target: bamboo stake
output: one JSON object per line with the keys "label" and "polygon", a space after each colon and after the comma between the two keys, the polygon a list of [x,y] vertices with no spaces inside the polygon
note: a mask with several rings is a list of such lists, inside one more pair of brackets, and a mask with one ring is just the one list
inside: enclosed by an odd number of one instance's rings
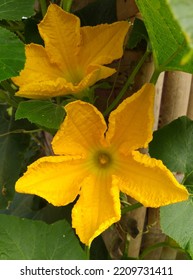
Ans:
{"label": "bamboo stake", "polygon": [[133,219],[137,224],[137,228],[139,232],[138,232],[137,236],[132,237],[130,234],[130,237],[127,255],[132,258],[138,258],[140,253],[141,247],[142,238],[144,230],[144,227],[146,215],[146,210],[148,210],[144,207],[141,207],[141,208],[134,210],[128,214],[127,218],[128,220]]}
{"label": "bamboo stake", "polygon": [[188,108],[187,115],[189,118],[193,120],[193,75],[192,77],[191,86],[189,100]]}
{"label": "bamboo stake", "polygon": [[156,94],[155,98],[154,113],[154,130],[157,130],[159,126],[160,109],[162,96],[163,85],[165,74],[165,72],[162,72],[159,77],[156,84]]}
{"label": "bamboo stake", "polygon": [[134,0],[117,0],[117,16],[118,20],[124,20],[128,18],[130,19],[134,17],[138,12],[138,10],[137,5],[136,5]]}
{"label": "bamboo stake", "polygon": [[179,117],[187,114],[188,105],[190,92],[191,82],[192,75],[188,73],[173,71],[175,72],[167,72],[165,75],[164,83],[163,88],[162,101],[160,111],[160,116],[161,118],[160,127],[169,123],[173,120]]}

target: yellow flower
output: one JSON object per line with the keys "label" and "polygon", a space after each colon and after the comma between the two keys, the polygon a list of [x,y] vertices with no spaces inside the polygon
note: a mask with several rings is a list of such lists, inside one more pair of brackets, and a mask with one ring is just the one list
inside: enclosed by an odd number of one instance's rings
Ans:
{"label": "yellow flower", "polygon": [[108,77],[115,73],[115,69],[110,68],[102,65],[111,63],[114,60],[120,58],[123,54],[123,42],[130,25],[127,21],[116,22],[112,24],[103,24],[92,27],[80,27],[80,22],[79,18],[72,14],[65,12],[55,4],[51,4],[48,9],[46,16],[39,25],[39,31],[45,43],[45,47],[33,43],[26,46],[26,61],[25,66],[18,77],[13,78],[13,82],[21,88],[15,95],[36,99],[41,99],[70,94],[80,93],[100,80]]}
{"label": "yellow flower", "polygon": [[80,101],[72,102],[65,106],[67,115],[63,123],[53,139],[52,146],[56,156],[43,157],[28,167],[27,172],[16,182],[16,191],[26,193],[35,194],[44,198],[49,202],[56,206],[66,205],[79,197],[72,211],[72,224],[81,241],[89,246],[93,239],[114,223],[120,220],[120,202],[119,195],[120,191],[127,194],[148,207],[157,207],[185,200],[188,198],[188,193],[184,186],[180,185],[174,177],[172,173],[166,168],[160,160],[153,159],[148,156],[135,150],[142,147],[146,147],[152,138],[153,112],[154,88],[153,84],[146,84],[136,93],[132,96],[124,100],[110,115],[108,128],[102,115],[93,105]]}

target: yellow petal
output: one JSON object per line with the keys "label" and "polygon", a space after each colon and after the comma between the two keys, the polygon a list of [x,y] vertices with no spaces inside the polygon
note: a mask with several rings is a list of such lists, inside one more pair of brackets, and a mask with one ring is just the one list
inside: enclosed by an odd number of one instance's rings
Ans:
{"label": "yellow petal", "polygon": [[102,79],[104,79],[110,76],[116,72],[116,70],[108,67],[97,65],[90,65],[88,68],[85,76],[78,85],[74,87],[74,92],[80,92],[87,88],[88,88],[97,82]]}
{"label": "yellow petal", "polygon": [[123,53],[123,46],[124,40],[130,26],[129,22],[123,21],[119,21],[121,22],[116,22],[112,24],[103,24],[92,27],[88,26],[81,28],[81,46],[80,44],[81,52],[80,50],[81,55],[80,60],[82,65],[97,64],[109,64],[114,60],[122,57]]}
{"label": "yellow petal", "polygon": [[33,44],[26,45],[25,47],[26,61],[24,70],[20,71],[20,76],[12,78],[13,82],[20,87],[20,91],[17,92],[17,95],[23,96],[30,97],[30,93],[36,95],[40,95],[42,90],[44,92],[48,90],[50,93],[49,87],[45,90],[41,83],[52,83],[56,80],[63,75],[61,71],[56,64],[50,63],[49,59],[43,47],[32,43]]}
{"label": "yellow petal", "polygon": [[72,84],[71,83],[67,83],[65,79],[61,78],[57,78],[56,80],[52,80],[42,81],[38,83],[35,79],[34,82],[32,82],[24,85],[20,87],[19,91],[17,91],[15,95],[18,96],[35,99],[47,99],[52,98],[58,96],[64,96],[64,95],[72,93],[74,88]]}
{"label": "yellow petal", "polygon": [[151,141],[152,137],[153,118],[154,112],[153,113],[154,103],[154,84],[145,84],[140,90],[130,97],[126,98],[110,115],[109,120],[109,128],[107,134],[107,139],[118,149],[122,152],[126,154],[135,149],[143,147],[147,147],[147,144]]}
{"label": "yellow petal", "polygon": [[65,108],[67,115],[63,123],[53,139],[52,144],[53,149],[55,154],[66,155],[81,155],[86,156],[89,151],[98,146],[104,141],[104,134],[106,130],[106,124],[102,115],[94,106],[88,103],[81,101],[72,102],[65,106]]}
{"label": "yellow petal", "polygon": [[[57,77],[52,77],[50,72],[50,78],[44,73],[36,71],[32,72],[30,68],[26,68],[21,72],[19,77],[12,78],[15,84],[17,84],[21,88],[16,92],[16,96],[20,96],[28,98],[39,99],[46,99],[58,96],[63,96],[67,94],[74,94],[83,92],[86,89],[97,82],[98,80],[106,78],[113,74],[116,70],[103,66],[93,66],[89,73],[88,73],[78,85],[74,85],[68,82],[63,78],[59,76]],[[48,73],[49,68],[42,62],[41,69],[45,66]],[[52,72],[55,66],[51,70]],[[55,73],[58,71],[56,69]],[[40,65],[39,68],[40,70]]]}
{"label": "yellow petal", "polygon": [[170,171],[163,165],[162,161],[151,158],[138,152],[133,152],[131,156],[127,156],[127,158],[123,156],[119,171],[116,176],[120,178],[119,184],[120,190],[134,198],[145,206],[148,207],[158,207],[178,202],[183,201],[188,199],[188,193],[185,187],[178,183],[178,182]]}
{"label": "yellow petal", "polygon": [[56,206],[62,206],[68,204],[74,200],[78,194],[80,189],[81,183],[86,175],[85,169],[81,168],[82,161],[80,158],[76,158],[60,156],[50,156],[41,158],[29,166],[26,172],[16,183],[16,191],[29,194],[34,194],[39,196],[45,199],[50,203]]}
{"label": "yellow petal", "polygon": [[72,211],[72,225],[76,230],[76,232],[82,242],[87,245],[90,246],[93,239],[99,235],[110,226],[114,223],[120,220],[120,208],[119,191],[116,185],[113,184],[110,176],[102,176],[101,177],[99,173],[98,176],[91,176],[87,178],[84,182],[80,193],[80,197],[74,207]]}
{"label": "yellow petal", "polygon": [[[69,82],[71,82],[75,85],[79,85],[78,87],[74,86],[73,93],[80,92],[84,83],[83,79],[87,76],[90,71],[89,68],[93,65],[107,64],[119,58],[123,55],[123,42],[130,25],[128,22],[118,22],[111,24],[105,24],[92,27],[80,27],[80,21],[78,17],[64,11],[56,5],[51,4],[48,9],[47,13],[43,20],[39,25],[40,33],[45,42],[45,48],[51,61],[56,63],[63,71],[64,78]],[[115,72],[110,69],[107,76],[107,68],[101,68],[98,78],[92,79],[92,83],[85,84],[84,88],[85,88],[96,83],[99,79],[108,77]],[[88,76],[86,80],[88,81]]]}
{"label": "yellow petal", "polygon": [[80,22],[79,18],[70,13],[66,12],[57,5],[51,3],[48,8],[47,12],[44,18],[39,25],[39,30],[42,37],[45,43],[45,49],[49,56],[51,61],[56,63],[63,69],[65,74],[66,71],[72,75],[72,79],[75,72],[74,69],[74,65],[76,61],[73,59],[76,59],[77,48],[80,42]]}

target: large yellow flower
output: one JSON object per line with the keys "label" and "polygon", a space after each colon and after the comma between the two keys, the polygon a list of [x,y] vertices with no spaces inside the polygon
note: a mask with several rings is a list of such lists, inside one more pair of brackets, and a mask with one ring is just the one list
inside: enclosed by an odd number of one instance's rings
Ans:
{"label": "large yellow flower", "polygon": [[16,182],[16,191],[26,193],[35,194],[44,198],[49,202],[56,206],[65,205],[73,201],[79,196],[77,201],[72,211],[72,223],[81,241],[89,246],[92,240],[111,225],[120,219],[120,208],[119,191],[123,192],[131,196],[146,206],[153,207],[157,207],[188,199],[188,193],[184,186],[180,185],[176,180],[173,175],[163,164],[160,160],[152,159],[148,155],[142,154],[135,149],[147,146],[152,137],[153,113],[154,87],[152,84],[146,84],[144,87],[132,96],[124,100],[110,115],[108,129],[105,121],[102,115],[93,105],[81,101],[77,101],[70,103],[65,107],[67,115],[59,130],[56,134],[52,142],[52,146],[56,156],[43,157],[28,167],[27,172]]}
{"label": "large yellow flower", "polygon": [[20,76],[13,78],[14,83],[20,87],[16,95],[36,99],[41,99],[70,94],[75,94],[83,91],[100,80],[106,78],[115,73],[115,69],[110,68],[102,65],[111,63],[114,60],[120,58],[123,54],[123,42],[130,25],[128,22],[124,21],[111,24],[103,24],[92,27],[80,27],[80,22],[79,18],[72,14],[65,12],[55,4],[51,4],[48,9],[47,14],[39,25],[39,31],[45,43],[45,47],[33,43],[26,46],[26,61],[24,69],[20,72]]}

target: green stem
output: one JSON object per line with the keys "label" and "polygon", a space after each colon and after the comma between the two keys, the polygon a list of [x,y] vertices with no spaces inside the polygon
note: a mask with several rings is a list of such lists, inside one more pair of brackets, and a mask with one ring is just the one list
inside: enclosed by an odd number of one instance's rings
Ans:
{"label": "green stem", "polygon": [[124,207],[121,211],[121,213],[122,215],[128,212],[139,208],[143,206],[141,203],[135,203],[135,204]]}
{"label": "green stem", "polygon": [[35,133],[41,131],[41,129],[30,130],[28,131],[24,129],[18,129],[16,130],[11,131],[1,134],[0,133],[0,137],[2,137],[12,134],[20,134],[21,133],[26,134],[30,134]]}
{"label": "green stem", "polygon": [[61,103],[61,98],[62,97],[58,96],[57,95],[56,100],[57,105],[60,105]]}
{"label": "green stem", "polygon": [[15,23],[14,23],[10,20],[6,20],[9,25],[12,30],[13,28],[13,30],[17,35],[20,39],[21,41],[25,43],[25,38],[22,33],[23,32],[21,32],[16,28]]}
{"label": "green stem", "polygon": [[89,260],[90,260],[90,247],[89,246],[85,246],[86,259]]}
{"label": "green stem", "polygon": [[61,0],[60,4],[60,8],[61,6],[65,11],[70,12],[72,4],[73,1],[71,0]]}
{"label": "green stem", "polygon": [[1,92],[4,96],[5,101],[11,106],[17,108],[18,104],[16,97],[13,95],[15,95],[15,91],[7,80],[3,80],[5,81],[1,81],[0,85],[1,85],[3,89],[2,92],[0,89],[0,94]]}
{"label": "green stem", "polygon": [[160,74],[162,71],[156,70],[155,70],[150,80],[150,84],[151,83],[155,85],[158,79]]}
{"label": "green stem", "polygon": [[4,88],[4,90],[12,94],[15,94],[15,92],[11,85],[10,84],[7,80],[3,80],[5,81],[1,81],[0,85]]}
{"label": "green stem", "polygon": [[42,15],[44,17],[47,11],[47,7],[46,0],[40,0],[40,3]]}
{"label": "green stem", "polygon": [[149,50],[146,50],[146,51],[142,57],[139,61],[138,63],[129,77],[122,89],[118,95],[105,111],[103,115],[106,116],[117,106],[122,98],[126,92],[128,88],[133,82],[136,75],[140,69],[143,64],[150,53]]}
{"label": "green stem", "polygon": [[183,185],[190,175],[191,176],[193,173],[193,169],[190,173],[186,174],[185,175],[181,183]]}

